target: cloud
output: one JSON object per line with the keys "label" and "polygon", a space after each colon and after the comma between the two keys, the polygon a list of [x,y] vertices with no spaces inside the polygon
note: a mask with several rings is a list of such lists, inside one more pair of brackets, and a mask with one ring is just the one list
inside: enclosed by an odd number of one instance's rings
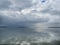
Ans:
{"label": "cloud", "polygon": [[59,1],[60,2],[59,0],[52,0],[51,3],[52,4],[47,5],[49,6],[40,12],[44,13],[48,13],[52,15],[60,15],[60,8],[59,3],[60,5]]}
{"label": "cloud", "polygon": [[[23,23],[27,22],[31,22],[42,23],[48,23],[55,22],[59,22],[60,18],[59,19],[60,15],[59,17],[60,13],[60,9],[59,11],[60,8],[58,4],[60,4],[59,1],[60,0],[54,0],[56,1],[52,0],[0,0],[1,4],[0,2],[0,16],[3,20],[2,19],[3,24],[12,25],[10,24],[19,25],[21,21],[22,22],[25,22]],[[2,18],[1,16],[2,14]],[[1,19],[0,18],[0,20],[1,20]],[[55,21],[56,20],[58,21]],[[1,22],[0,21],[0,23],[1,23]]]}
{"label": "cloud", "polygon": [[11,2],[8,0],[0,0],[0,10],[2,10],[6,9],[4,10],[9,9],[9,5],[11,5]]}
{"label": "cloud", "polygon": [[11,9],[17,10],[21,11],[20,10],[31,7],[33,4],[32,5],[31,0],[10,0],[10,1],[12,4],[10,6]]}

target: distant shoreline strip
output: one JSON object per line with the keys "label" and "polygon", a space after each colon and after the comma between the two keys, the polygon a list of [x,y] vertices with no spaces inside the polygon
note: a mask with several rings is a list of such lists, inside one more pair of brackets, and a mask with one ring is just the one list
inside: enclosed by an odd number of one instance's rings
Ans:
{"label": "distant shoreline strip", "polygon": [[60,28],[60,27],[47,27],[50,28]]}

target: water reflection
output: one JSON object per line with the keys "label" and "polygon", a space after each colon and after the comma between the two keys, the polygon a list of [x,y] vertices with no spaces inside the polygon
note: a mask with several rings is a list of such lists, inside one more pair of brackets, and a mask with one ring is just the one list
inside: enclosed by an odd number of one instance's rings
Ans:
{"label": "water reflection", "polygon": [[[60,28],[47,28],[52,26],[49,26],[52,24],[48,25],[50,24],[43,24],[39,23],[41,24],[37,23],[39,24],[33,24],[35,25],[24,28],[0,28],[0,44],[8,44],[13,45],[11,44],[22,45],[60,45]],[[55,26],[55,25],[54,24],[54,26]]]}

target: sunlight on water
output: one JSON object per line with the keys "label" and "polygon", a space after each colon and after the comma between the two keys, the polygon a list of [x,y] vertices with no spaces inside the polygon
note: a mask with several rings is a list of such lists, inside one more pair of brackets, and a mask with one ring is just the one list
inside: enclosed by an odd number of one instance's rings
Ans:
{"label": "sunlight on water", "polygon": [[[29,28],[0,28],[0,44],[3,44],[14,45],[12,44],[17,45],[60,45],[60,34],[59,36],[60,32],[60,28],[48,28],[47,26],[39,24],[37,24]],[[40,30],[42,29],[43,31]],[[38,31],[39,29],[40,31]],[[40,25],[40,26],[39,27],[39,25]]]}

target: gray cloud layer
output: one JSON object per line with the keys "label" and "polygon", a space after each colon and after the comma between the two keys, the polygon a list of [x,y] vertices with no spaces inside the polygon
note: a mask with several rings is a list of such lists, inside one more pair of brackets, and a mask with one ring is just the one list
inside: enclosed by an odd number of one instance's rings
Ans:
{"label": "gray cloud layer", "polygon": [[[0,26],[1,24],[4,25],[13,25],[11,24],[16,25],[20,25],[22,21],[23,22],[25,23],[26,22],[38,22],[39,23],[40,22],[45,23],[58,22],[60,23],[59,19],[60,21],[60,5],[59,7],[60,1],[58,0],[53,1],[55,0],[0,0]],[[58,21],[55,21],[56,20]]]}

